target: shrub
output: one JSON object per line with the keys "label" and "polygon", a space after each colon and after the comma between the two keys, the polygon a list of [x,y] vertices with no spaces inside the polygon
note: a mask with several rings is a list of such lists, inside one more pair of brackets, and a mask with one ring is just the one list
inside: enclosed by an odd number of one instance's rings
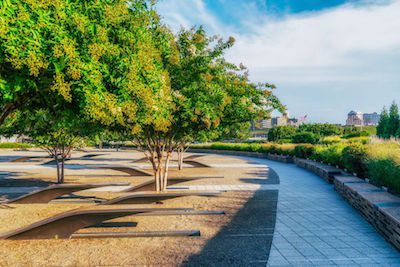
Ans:
{"label": "shrub", "polygon": [[370,132],[366,131],[361,131],[359,132],[355,132],[344,135],[343,138],[348,139],[348,138],[361,137],[367,137],[371,136]]}
{"label": "shrub", "polygon": [[366,146],[358,143],[356,143],[351,145],[344,148],[342,154],[342,158],[343,166],[348,170],[353,173],[356,173],[359,177],[364,178],[365,178],[367,174],[366,162],[367,156]]}
{"label": "shrub", "polygon": [[314,144],[318,142],[319,139],[317,135],[313,133],[309,132],[300,132],[298,133],[297,133],[292,137],[293,143],[298,143],[296,144],[305,143]]}
{"label": "shrub", "polygon": [[279,127],[275,127],[269,130],[268,135],[268,141],[274,142],[272,141],[277,141],[285,139],[291,139],[294,134],[295,134],[296,130],[297,129],[293,126],[277,126]]}
{"label": "shrub", "polygon": [[0,143],[0,148],[4,149],[21,148],[29,148],[34,147],[30,144],[26,143]]}
{"label": "shrub", "polygon": [[371,138],[369,137],[353,137],[355,138],[351,138],[347,139],[348,144],[349,143],[353,143],[368,144],[370,142]]}
{"label": "shrub", "polygon": [[301,158],[308,158],[312,157],[315,152],[315,148],[313,145],[309,144],[305,144],[303,145],[299,145],[294,148],[294,156]]}
{"label": "shrub", "polygon": [[345,144],[339,143],[340,144],[336,144],[328,146],[316,146],[315,148],[315,152],[312,157],[313,159],[324,162],[324,163],[338,166],[343,167],[342,161],[341,160],[342,156],[342,152],[345,147]]}
{"label": "shrub", "polygon": [[301,132],[310,132],[315,134],[319,136],[323,136],[341,135],[343,132],[343,128],[337,125],[324,123],[326,124],[315,123],[317,124],[304,124],[300,126],[299,125],[298,131]]}
{"label": "shrub", "polygon": [[400,145],[397,143],[384,143],[378,144],[369,145],[367,149],[368,157],[366,161],[366,165],[368,173],[368,175],[372,182],[380,186],[386,186],[392,191],[400,193]]}
{"label": "shrub", "polygon": [[323,138],[319,141],[323,144],[330,145],[330,144],[334,144],[342,142],[342,140],[340,136],[328,136]]}

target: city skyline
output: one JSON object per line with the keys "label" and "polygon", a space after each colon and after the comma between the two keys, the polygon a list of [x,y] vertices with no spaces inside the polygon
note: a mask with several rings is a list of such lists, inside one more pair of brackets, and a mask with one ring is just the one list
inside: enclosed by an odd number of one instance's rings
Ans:
{"label": "city skyline", "polygon": [[250,77],[253,81],[274,83],[278,88],[275,93],[288,107],[293,116],[299,117],[307,114],[310,122],[346,123],[344,119],[350,110],[358,110],[381,113],[383,106],[389,106],[392,101],[400,102],[398,94],[400,81],[398,70],[400,66],[400,36],[395,32],[400,26],[400,1],[347,0],[318,1],[302,0],[271,1],[253,0],[249,1],[239,0],[230,1],[222,0],[213,1],[209,0],[161,0],[157,8],[167,23],[177,30],[182,26],[187,27],[203,25],[210,34],[219,34],[226,38],[232,35],[236,40],[236,45],[227,53],[227,58],[236,63],[242,63],[250,69]]}

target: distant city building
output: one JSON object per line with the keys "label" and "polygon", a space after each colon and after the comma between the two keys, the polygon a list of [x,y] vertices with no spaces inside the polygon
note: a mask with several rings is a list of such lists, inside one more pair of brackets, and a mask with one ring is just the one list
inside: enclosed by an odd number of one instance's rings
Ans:
{"label": "distant city building", "polygon": [[270,129],[277,126],[285,126],[289,125],[294,126],[298,126],[302,124],[306,121],[307,116],[304,116],[300,118],[289,118],[289,115],[290,114],[286,113],[279,117],[274,117],[274,118],[257,121],[253,126],[255,126],[255,128],[262,129]]}
{"label": "distant city building", "polygon": [[260,128],[263,129],[268,129],[272,127],[272,120],[270,119],[267,119],[259,121],[260,125]]}
{"label": "distant city building", "polygon": [[378,125],[380,117],[380,115],[375,112],[373,113],[364,113],[357,111],[350,111],[347,117],[346,124],[346,125],[351,126],[374,126]]}
{"label": "distant city building", "polygon": [[364,125],[368,126],[372,125],[375,126],[379,124],[380,116],[378,113],[374,112],[375,113],[369,113],[363,114],[363,117]]}

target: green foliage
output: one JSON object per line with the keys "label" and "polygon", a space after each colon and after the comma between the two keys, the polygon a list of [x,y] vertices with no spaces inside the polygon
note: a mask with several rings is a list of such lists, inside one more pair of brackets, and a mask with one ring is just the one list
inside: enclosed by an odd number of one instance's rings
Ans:
{"label": "green foliage", "polygon": [[298,132],[292,136],[292,139],[293,143],[305,143],[314,144],[318,142],[318,138],[317,135],[311,132]]}
{"label": "green foliage", "polygon": [[371,137],[363,136],[359,137],[355,137],[346,139],[347,143],[352,144],[356,143],[365,144],[363,145],[369,144],[371,139],[369,138]]}
{"label": "green foliage", "polygon": [[389,115],[386,108],[384,107],[380,115],[380,119],[377,128],[377,135],[382,138],[386,138],[390,137],[388,134]]}
{"label": "green foliage", "polygon": [[337,143],[339,144],[335,144],[327,146],[317,145],[315,148],[315,152],[313,156],[311,158],[316,160],[321,161],[327,164],[336,165],[343,167],[343,164],[341,160],[343,151],[346,146],[346,145],[342,143]]}
{"label": "green foliage", "polygon": [[31,137],[34,144],[51,149],[62,146],[66,149],[76,148],[82,146],[84,137],[94,130],[94,126],[87,124],[69,109],[59,109],[53,110],[38,109],[30,111],[26,110],[14,114],[15,118],[11,119],[11,123],[7,123],[0,129],[3,134],[8,135],[16,134],[21,134]]}
{"label": "green foliage", "polygon": [[[99,141],[109,138],[108,133],[115,133],[122,138],[135,138],[151,159],[158,176],[167,178],[168,160],[164,161],[178,146],[196,140],[206,141],[224,137],[238,139],[244,137],[250,121],[268,117],[273,110],[284,108],[272,91],[276,86],[267,83],[257,84],[250,82],[246,68],[227,62],[223,53],[234,44],[234,39],[230,38],[226,41],[216,37],[208,37],[202,27],[182,31],[175,35],[162,22],[153,8],[155,1],[141,0],[56,1],[28,0],[11,0],[0,2],[0,125],[10,133],[20,132],[32,137],[35,143],[45,147],[56,157],[60,154],[65,158],[64,148],[72,149],[82,137],[92,136]],[[161,178],[162,183],[161,188],[166,187],[166,181]]]}
{"label": "green foliage", "polygon": [[[168,87],[169,81],[161,62],[161,55],[165,52],[158,47],[168,47],[159,40],[154,41],[153,23],[158,15],[149,8],[148,1],[142,0],[127,1],[123,0],[109,1],[105,0],[93,1],[72,1],[13,0],[1,2],[0,15],[1,19],[0,34],[0,106],[3,113],[0,114],[0,125],[14,109],[44,106],[48,103],[47,96],[55,94],[60,96],[67,102],[73,103],[81,109],[84,116],[107,125],[124,123],[124,118],[128,118],[131,122],[144,121],[161,129],[170,124],[166,110],[170,109],[168,102]],[[165,108],[161,108],[163,103]]]}
{"label": "green foliage", "polygon": [[204,145],[194,145],[193,148],[201,148],[223,150],[243,151],[267,153],[294,156],[301,158],[309,158],[346,169],[350,172],[355,173],[362,178],[368,178],[376,184],[380,186],[386,186],[392,191],[400,193],[400,144],[392,142],[377,144],[364,144],[360,142],[352,143],[339,143],[328,145],[296,144],[278,144],[274,143],[258,144],[222,143],[216,143]]}
{"label": "green foliage", "polygon": [[368,156],[367,161],[366,159],[367,165],[368,175],[372,182],[378,185],[385,186],[389,188],[390,190],[395,192],[400,193],[400,145],[397,143],[385,143],[381,144],[374,144],[369,146],[367,150]]}
{"label": "green foliage", "polygon": [[301,145],[295,146],[294,151],[294,156],[301,158],[309,158],[313,156],[315,152],[315,146],[314,146],[310,144],[303,144],[305,145]]}
{"label": "green foliage", "polygon": [[380,120],[377,129],[377,135],[382,138],[387,139],[393,137],[399,137],[400,135],[400,120],[399,109],[396,103],[394,101],[391,105],[388,113],[385,107],[384,107],[380,117]]}
{"label": "green foliage", "polygon": [[292,126],[279,126],[272,128],[268,133],[268,141],[274,142],[279,141],[285,139],[291,139],[294,135],[296,132],[296,127]]}
{"label": "green foliage", "polygon": [[373,126],[354,127],[350,127],[346,126],[344,129],[344,133],[343,138],[349,139],[350,138],[359,137],[363,137],[363,136],[367,137],[369,136],[376,135],[377,133],[377,127]]}
{"label": "green foliage", "polygon": [[324,137],[327,136],[342,135],[343,133],[343,128],[337,125],[331,124],[321,124],[315,123],[317,124],[304,124],[299,126],[298,131],[299,132],[310,132],[318,136]]}
{"label": "green foliage", "polygon": [[389,117],[387,129],[387,134],[392,137],[396,136],[396,134],[399,128],[400,124],[399,108],[395,102],[393,102],[389,110]]}
{"label": "green foliage", "polygon": [[301,125],[297,128],[293,126],[280,126],[272,128],[268,133],[268,141],[284,143],[286,139],[288,142],[301,143],[312,143],[314,144],[324,140],[326,137],[335,136],[340,136],[344,133],[345,129],[340,126],[332,124],[320,124],[305,124]]}
{"label": "green foliage", "polygon": [[341,137],[339,136],[329,136],[321,138],[320,143],[323,144],[328,145],[332,144],[341,143],[343,141]]}
{"label": "green foliage", "polygon": [[367,151],[366,146],[358,143],[347,146],[343,151],[342,160],[344,168],[345,168],[352,173],[356,173],[359,177],[364,178],[366,178],[367,174],[367,165],[366,167]]}
{"label": "green foliage", "polygon": [[19,149],[17,148],[23,149],[32,148],[33,146],[33,145],[26,143],[11,143],[7,142],[5,143],[0,143],[0,149]]}

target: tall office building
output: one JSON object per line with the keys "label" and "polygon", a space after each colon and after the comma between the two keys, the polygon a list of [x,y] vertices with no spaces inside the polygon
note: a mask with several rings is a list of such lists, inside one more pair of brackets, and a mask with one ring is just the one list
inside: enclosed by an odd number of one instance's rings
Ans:
{"label": "tall office building", "polygon": [[380,117],[380,116],[377,112],[371,113],[364,113],[357,111],[350,111],[347,117],[346,124],[346,125],[351,126],[374,126],[378,125]]}

